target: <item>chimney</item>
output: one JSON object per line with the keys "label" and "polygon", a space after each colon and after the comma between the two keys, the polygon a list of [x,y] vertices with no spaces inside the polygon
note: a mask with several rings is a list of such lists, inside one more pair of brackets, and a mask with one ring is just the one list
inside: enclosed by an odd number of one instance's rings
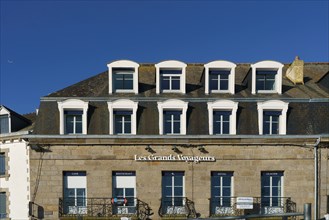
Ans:
{"label": "chimney", "polygon": [[293,62],[287,70],[286,73],[286,77],[295,84],[299,83],[304,84],[303,78],[304,78],[303,72],[304,68],[304,61],[299,59],[299,58],[300,57],[296,56],[294,61]]}

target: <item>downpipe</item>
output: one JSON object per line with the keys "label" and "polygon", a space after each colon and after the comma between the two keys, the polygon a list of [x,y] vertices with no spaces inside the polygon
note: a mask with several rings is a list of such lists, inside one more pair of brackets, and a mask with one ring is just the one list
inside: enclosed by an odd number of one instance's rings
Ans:
{"label": "downpipe", "polygon": [[318,146],[320,142],[320,137],[319,137],[313,147],[314,147],[314,175],[315,181],[314,186],[315,190],[314,195],[314,219],[317,220],[319,215],[318,213],[319,209],[319,205],[318,203],[319,199],[318,196],[319,188],[318,190],[319,183],[318,166]]}

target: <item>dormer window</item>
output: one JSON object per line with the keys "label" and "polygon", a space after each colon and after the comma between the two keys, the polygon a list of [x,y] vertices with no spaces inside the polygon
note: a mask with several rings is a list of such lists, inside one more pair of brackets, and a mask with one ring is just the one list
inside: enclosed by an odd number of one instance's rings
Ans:
{"label": "dormer window", "polygon": [[238,108],[238,104],[239,103],[228,100],[221,100],[213,102],[208,102],[208,108],[209,130],[209,134],[211,135],[215,135],[236,134],[236,113]]}
{"label": "dormer window", "polygon": [[262,135],[285,135],[286,133],[286,123],[287,119],[288,103],[278,100],[270,100],[272,101],[260,102],[256,105],[258,105],[259,134]]}
{"label": "dormer window", "polygon": [[186,72],[186,64],[182,62],[178,61],[170,60],[171,61],[166,61],[159,63],[155,65],[156,69],[156,92],[157,94],[164,93],[185,93],[185,88],[186,88],[185,84]]}
{"label": "dormer window", "polygon": [[58,106],[60,117],[60,134],[87,134],[87,118],[88,102],[80,101],[82,100],[73,99],[69,99],[62,102],[58,102]]}
{"label": "dormer window", "polygon": [[116,61],[111,63],[106,66],[108,66],[109,78],[109,94],[118,93],[133,93],[138,94],[138,70],[139,64],[135,62],[127,60],[119,60],[121,61]]}
{"label": "dormer window", "polygon": [[4,115],[0,115],[0,134],[10,133],[10,128],[9,124],[10,126],[9,119],[9,114],[2,114]]}
{"label": "dormer window", "polygon": [[0,106],[0,134],[10,133],[11,131],[11,125],[10,121],[11,123],[10,111],[5,108],[6,107]]}
{"label": "dormer window", "polygon": [[205,67],[205,92],[206,94],[213,93],[229,93],[234,94],[235,92],[235,88],[234,90],[235,84],[235,70],[236,64],[226,61],[214,61],[204,65]]}
{"label": "dormer window", "polygon": [[110,118],[109,128],[110,132],[110,134],[123,135],[132,134],[136,134],[137,118],[137,113],[138,103],[130,100],[120,99],[122,100],[117,100],[113,102],[108,102],[108,106]]}
{"label": "dormer window", "polygon": [[174,135],[181,134],[185,135],[186,133],[186,114],[188,106],[188,103],[180,100],[172,99],[174,100],[169,100],[162,102],[158,102],[159,118],[159,131],[160,135]]}
{"label": "dormer window", "polygon": [[276,93],[281,94],[282,92],[282,72],[283,64],[280,63],[275,61],[262,61],[251,65],[252,71],[252,94],[261,93]]}

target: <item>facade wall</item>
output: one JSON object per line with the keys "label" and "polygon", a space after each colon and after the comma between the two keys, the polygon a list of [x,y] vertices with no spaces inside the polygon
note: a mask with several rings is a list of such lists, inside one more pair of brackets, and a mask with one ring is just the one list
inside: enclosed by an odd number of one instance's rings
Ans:
{"label": "facade wall", "polygon": [[[284,171],[283,197],[290,197],[297,205],[297,211],[302,211],[304,203],[314,203],[314,158],[312,150],[295,146],[263,144],[265,145],[205,145],[206,153],[202,153],[195,147],[182,147],[177,145],[182,155],[195,156],[212,156],[216,158],[216,162],[202,162],[198,163],[179,161],[154,161],[148,162],[135,160],[135,156],[147,156],[151,154],[145,150],[146,145],[89,145],[51,145],[47,148],[45,153],[31,151],[31,194],[37,204],[43,206],[45,213],[45,219],[58,219],[58,207],[59,200],[63,195],[63,171],[85,171],[87,180],[87,197],[112,197],[112,171],[136,171],[136,195],[139,199],[148,204],[154,213],[151,219],[160,219],[158,212],[160,205],[162,171],[185,171],[185,196],[194,202],[196,210],[203,217],[209,216],[210,181],[212,171],[233,171],[233,196],[242,196],[261,197],[261,171]],[[171,145],[159,145],[155,143],[150,147],[155,151],[154,155],[162,156],[177,155],[172,149]],[[320,200],[323,201],[328,192],[327,187],[322,187]],[[321,216],[325,215],[323,205],[321,209]],[[322,168],[321,172],[326,172]]]}
{"label": "facade wall", "polygon": [[30,187],[29,182],[30,178],[29,161],[29,152],[28,147],[26,142],[22,140],[16,140],[12,139],[14,140],[9,140],[0,142],[0,151],[5,153],[6,157],[6,169],[7,171],[5,176],[0,178],[0,192],[6,192],[7,198],[7,203],[8,217],[11,219],[21,219],[19,220],[29,219],[28,214],[28,204],[30,200]]}

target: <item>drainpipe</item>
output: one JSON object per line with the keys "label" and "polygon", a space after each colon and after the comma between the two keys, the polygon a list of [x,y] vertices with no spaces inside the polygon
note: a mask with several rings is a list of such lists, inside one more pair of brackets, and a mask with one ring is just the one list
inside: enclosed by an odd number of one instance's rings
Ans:
{"label": "drainpipe", "polygon": [[318,146],[320,142],[320,137],[319,137],[314,145],[314,168],[315,186],[314,199],[315,197],[314,206],[314,219],[317,220],[318,218],[318,200],[319,202],[318,195],[318,187],[319,183],[318,168]]}

